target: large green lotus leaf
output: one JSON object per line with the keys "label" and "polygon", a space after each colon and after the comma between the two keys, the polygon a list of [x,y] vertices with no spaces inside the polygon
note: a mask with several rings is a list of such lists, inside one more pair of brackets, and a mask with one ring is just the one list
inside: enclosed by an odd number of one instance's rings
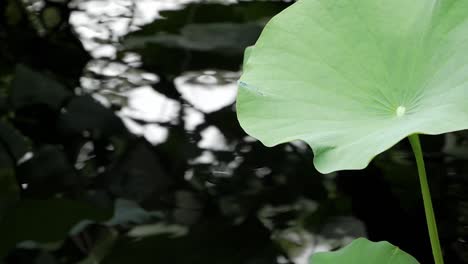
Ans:
{"label": "large green lotus leaf", "polygon": [[417,264],[419,263],[415,258],[391,244],[387,242],[372,242],[363,238],[359,238],[354,241],[343,249],[333,252],[327,252],[317,253],[312,256],[310,260],[310,264],[383,264],[381,263],[390,264]]}
{"label": "large green lotus leaf", "polygon": [[439,134],[468,128],[468,0],[397,0],[387,1],[365,0],[301,0],[276,16],[268,23],[254,47],[249,50],[240,84],[237,106],[240,123],[246,132],[270,146],[294,140],[303,140],[311,146],[315,155],[314,162],[317,169],[323,173],[348,169],[361,169],[367,166],[372,158],[412,133]]}

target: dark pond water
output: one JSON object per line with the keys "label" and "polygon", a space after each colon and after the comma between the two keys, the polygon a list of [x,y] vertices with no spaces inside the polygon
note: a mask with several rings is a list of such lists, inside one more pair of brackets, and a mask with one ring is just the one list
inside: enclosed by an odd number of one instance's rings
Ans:
{"label": "dark pond water", "polygon": [[[255,42],[262,28],[270,18],[288,6],[291,2],[265,1],[85,0],[79,1],[3,0],[0,4],[0,182],[0,256],[7,263],[203,263],[231,264],[248,263],[287,263],[306,264],[308,256],[314,252],[337,249],[357,237],[365,236],[372,240],[387,240],[413,255],[422,263],[432,263],[431,253],[415,166],[408,142],[403,142],[376,158],[366,170],[321,175],[313,167],[311,150],[299,141],[269,149],[244,133],[237,122],[234,105],[244,49]],[[422,137],[429,177],[446,263],[468,263],[468,132]]]}

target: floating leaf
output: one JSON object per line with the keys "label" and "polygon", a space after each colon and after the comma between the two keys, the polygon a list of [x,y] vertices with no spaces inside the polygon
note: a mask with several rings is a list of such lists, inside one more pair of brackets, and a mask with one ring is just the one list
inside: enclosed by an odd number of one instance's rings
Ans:
{"label": "floating leaf", "polygon": [[210,23],[206,24],[191,24],[187,25],[181,29],[180,35],[161,33],[155,36],[132,37],[125,44],[128,49],[136,48],[150,44],[158,44],[170,48],[176,48],[199,51],[211,51],[230,54],[242,54],[242,49],[254,42],[261,30],[261,25],[258,23]]}
{"label": "floating leaf", "polygon": [[393,264],[418,264],[419,262],[411,256],[388,242],[372,242],[363,238],[359,238],[354,241],[343,249],[333,252],[323,252],[314,254],[311,258],[310,264],[376,264],[380,263]]}
{"label": "floating leaf", "polygon": [[466,47],[468,43],[468,2],[451,0],[430,1],[424,0],[408,1],[404,0],[386,1],[362,0],[304,0],[296,3],[272,19],[265,28],[246,61],[241,79],[237,105],[239,119],[242,127],[251,135],[261,140],[265,145],[270,146],[294,140],[303,140],[311,146],[315,153],[314,164],[320,172],[327,173],[339,170],[365,168],[374,156],[386,150],[412,133],[439,134],[468,128],[468,51]]}
{"label": "floating leaf", "polygon": [[[123,52],[135,52],[140,54],[143,63],[142,68],[153,70],[161,74],[179,75],[183,72],[204,70],[208,68],[212,69],[237,70],[241,62],[242,52],[245,47],[253,44],[258,37],[266,20],[291,4],[283,1],[242,1],[233,5],[225,3],[213,3],[209,2],[183,4],[180,9],[162,11],[160,15],[165,19],[158,19],[136,31],[129,34],[122,40]],[[182,66],[180,61],[184,61]]]}

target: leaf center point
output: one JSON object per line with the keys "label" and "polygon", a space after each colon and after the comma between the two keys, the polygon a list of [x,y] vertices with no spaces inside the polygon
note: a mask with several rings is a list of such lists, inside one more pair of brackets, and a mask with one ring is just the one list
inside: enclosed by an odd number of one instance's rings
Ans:
{"label": "leaf center point", "polygon": [[396,113],[397,117],[401,117],[405,115],[406,111],[406,107],[402,106],[400,106],[396,109]]}

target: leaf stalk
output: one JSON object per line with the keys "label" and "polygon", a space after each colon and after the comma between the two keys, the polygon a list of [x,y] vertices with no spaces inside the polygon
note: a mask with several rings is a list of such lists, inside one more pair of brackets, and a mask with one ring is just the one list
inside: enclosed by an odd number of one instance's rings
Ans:
{"label": "leaf stalk", "polygon": [[416,160],[420,183],[421,189],[425,212],[432,250],[433,255],[435,264],[443,264],[444,262],[440,243],[438,233],[430,192],[425,167],[422,150],[418,134],[413,134],[408,137]]}

